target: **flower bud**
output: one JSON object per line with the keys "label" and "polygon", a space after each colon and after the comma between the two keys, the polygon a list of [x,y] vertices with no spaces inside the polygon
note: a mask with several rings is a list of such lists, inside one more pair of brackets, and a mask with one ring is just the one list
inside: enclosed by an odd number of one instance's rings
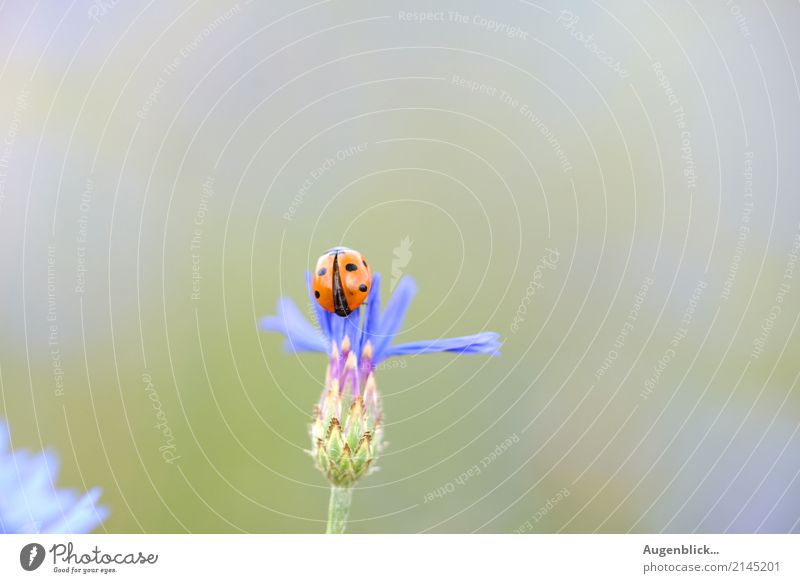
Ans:
{"label": "flower bud", "polygon": [[311,431],[313,456],[319,468],[333,486],[349,487],[357,480],[368,473],[380,449],[382,432],[380,399],[375,382],[372,361],[372,346],[367,342],[359,360],[352,350],[350,340],[345,336],[340,350],[333,344],[326,376],[326,384],[315,412]]}

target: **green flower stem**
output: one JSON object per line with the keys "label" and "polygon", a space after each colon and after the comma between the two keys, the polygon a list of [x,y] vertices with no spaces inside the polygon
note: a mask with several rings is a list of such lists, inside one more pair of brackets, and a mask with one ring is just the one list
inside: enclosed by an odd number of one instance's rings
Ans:
{"label": "green flower stem", "polygon": [[328,520],[326,534],[340,534],[344,533],[346,527],[347,517],[350,509],[352,498],[352,489],[348,487],[331,486],[331,492],[329,504]]}

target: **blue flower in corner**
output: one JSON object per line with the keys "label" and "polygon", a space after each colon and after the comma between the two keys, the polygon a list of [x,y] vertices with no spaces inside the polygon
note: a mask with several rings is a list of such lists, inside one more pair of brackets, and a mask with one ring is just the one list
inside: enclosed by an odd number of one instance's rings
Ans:
{"label": "blue flower in corner", "polygon": [[24,450],[9,451],[8,447],[10,439],[7,426],[0,420],[0,534],[44,533],[49,534],[83,534],[89,532],[108,517],[108,509],[97,505],[101,492],[99,488],[94,488],[82,496],[75,491],[55,488],[59,462],[55,453],[47,450],[34,454]]}
{"label": "blue flower in corner", "polygon": [[[381,274],[373,273],[372,286],[365,307],[360,307],[344,318],[328,312],[320,306],[311,293],[311,273],[307,277],[310,298],[320,329],[318,330],[311,324],[290,299],[281,298],[278,303],[276,315],[263,318],[260,323],[261,330],[281,333],[286,337],[285,350],[292,352],[313,352],[330,353],[332,345],[342,347],[346,336],[356,356],[362,354],[362,349],[369,343],[372,348],[372,367],[381,361],[394,356],[443,352],[497,354],[500,346],[499,335],[493,332],[484,332],[467,336],[396,344],[392,343],[401,326],[408,308],[416,292],[416,283],[407,275],[399,281],[383,313],[381,313],[380,290]],[[363,323],[360,315],[363,310]]]}

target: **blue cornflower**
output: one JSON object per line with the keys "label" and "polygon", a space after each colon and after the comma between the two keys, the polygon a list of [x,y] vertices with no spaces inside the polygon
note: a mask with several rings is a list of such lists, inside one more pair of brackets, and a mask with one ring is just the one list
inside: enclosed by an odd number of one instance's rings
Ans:
{"label": "blue cornflower", "polygon": [[311,301],[320,330],[315,329],[290,299],[281,298],[278,303],[276,315],[263,318],[260,324],[262,330],[282,333],[286,337],[285,348],[291,352],[313,352],[330,353],[332,344],[341,348],[346,336],[355,355],[360,355],[368,342],[372,345],[372,363],[373,367],[383,360],[394,356],[443,352],[496,354],[500,346],[499,335],[493,332],[484,332],[468,336],[394,344],[392,342],[402,323],[407,310],[416,292],[416,285],[412,278],[405,276],[399,282],[383,313],[380,310],[380,274],[375,273],[372,278],[372,286],[364,309],[363,325],[361,315],[362,307],[357,308],[345,319],[323,309],[312,295],[310,272],[307,280]]}
{"label": "blue cornflower", "polygon": [[380,309],[380,274],[372,275],[372,284],[365,306],[356,308],[349,316],[343,317],[330,313],[320,306],[313,295],[311,274],[307,274],[309,293],[319,327],[319,331],[306,319],[294,303],[286,298],[279,299],[277,315],[261,319],[261,329],[282,333],[286,338],[285,348],[291,352],[307,351],[329,353],[329,359],[323,391],[315,411],[311,429],[312,453],[318,467],[332,485],[332,507],[340,504],[338,496],[348,496],[349,487],[372,469],[381,447],[383,424],[381,402],[375,378],[375,368],[380,361],[394,356],[440,352],[496,354],[499,348],[498,333],[488,332],[455,338],[392,344],[417,288],[411,278],[405,276],[398,284],[384,311]]}
{"label": "blue cornflower", "polygon": [[10,439],[7,426],[0,420],[0,534],[44,533],[51,534],[82,534],[90,532],[108,516],[108,509],[97,505],[101,492],[99,488],[94,488],[82,496],[73,490],[57,489],[55,485],[59,463],[58,458],[54,452],[47,450],[34,454],[25,450],[7,451]]}

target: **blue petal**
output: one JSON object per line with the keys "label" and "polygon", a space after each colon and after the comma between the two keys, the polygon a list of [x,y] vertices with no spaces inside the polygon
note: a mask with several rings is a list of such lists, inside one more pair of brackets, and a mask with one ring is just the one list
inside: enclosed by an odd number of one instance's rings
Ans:
{"label": "blue petal", "polygon": [[361,355],[361,339],[362,335],[361,322],[361,308],[359,307],[354,310],[349,316],[339,319],[343,321],[343,335],[347,335],[351,342],[351,348],[357,355]]}
{"label": "blue petal", "polygon": [[72,490],[60,490],[50,485],[38,490],[25,484],[24,513],[17,519],[18,525],[17,530],[23,530],[33,532],[49,532],[48,525],[57,520],[72,509],[78,501],[77,493]]}
{"label": "blue petal", "polygon": [[100,488],[94,488],[83,496],[80,500],[73,504],[71,508],[65,510],[63,515],[47,527],[47,532],[54,534],[67,534],[69,533],[80,534],[88,533],[108,517],[108,513],[107,509],[96,505],[101,493]]}
{"label": "blue petal", "polygon": [[96,506],[101,490],[94,488],[81,497],[74,490],[58,489],[55,485],[59,463],[56,453],[48,449],[34,454],[22,449],[7,452],[8,429],[0,420],[0,533],[36,533],[40,532],[81,533],[89,532],[108,516],[107,508]]}
{"label": "blue petal", "polygon": [[284,347],[287,351],[294,352],[310,351],[327,353],[329,349],[326,339],[314,328],[291,300],[282,297],[278,303],[276,316],[263,317],[260,323],[261,330],[278,332],[287,337]]}
{"label": "blue petal", "polygon": [[331,340],[336,343],[337,346],[340,346],[344,336],[344,329],[345,323],[344,319],[335,314],[331,314],[330,322],[331,330]]}
{"label": "blue petal", "polygon": [[59,512],[60,508],[55,497],[57,492],[53,484],[57,475],[59,463],[56,453],[46,450],[32,456],[23,450],[13,452],[11,466],[17,470],[11,480],[6,485],[7,491],[3,492],[4,502],[4,522],[11,524],[11,530],[25,529],[26,531],[39,530],[46,521]]}
{"label": "blue petal", "polygon": [[313,306],[316,318],[319,326],[325,336],[328,345],[326,348],[326,352],[330,349],[330,345],[332,338],[331,318],[332,314],[323,308],[316,299],[313,294],[313,277],[311,272],[306,272],[306,278],[311,304]]}
{"label": "blue petal", "polygon": [[46,491],[52,489],[52,485],[54,480],[54,476],[57,476],[60,463],[57,455],[51,450],[43,450],[36,455],[31,461],[28,472],[24,473],[20,472],[20,478],[28,492]]}
{"label": "blue petal", "polygon": [[379,273],[373,273],[371,287],[366,303],[364,319],[365,340],[371,341],[374,347],[377,339],[376,334],[380,324],[380,310],[381,306],[380,295],[380,287],[381,277]]}
{"label": "blue petal", "polygon": [[496,355],[501,345],[498,334],[493,332],[486,332],[473,335],[453,338],[413,342],[400,344],[388,347],[383,354],[382,359],[400,355],[433,353],[442,352],[475,353]]}
{"label": "blue petal", "polygon": [[332,313],[330,321],[331,329],[331,339],[337,346],[341,346],[343,340],[346,334],[351,342],[351,350],[356,351],[356,354],[360,354],[361,328],[360,324],[361,312],[359,307],[354,310],[348,317],[341,317]]}
{"label": "blue petal", "polygon": [[378,329],[375,334],[375,362],[379,362],[386,357],[386,350],[401,326],[410,303],[416,292],[416,285],[412,278],[405,276],[398,283],[393,294],[388,303],[385,310],[381,316]]}

